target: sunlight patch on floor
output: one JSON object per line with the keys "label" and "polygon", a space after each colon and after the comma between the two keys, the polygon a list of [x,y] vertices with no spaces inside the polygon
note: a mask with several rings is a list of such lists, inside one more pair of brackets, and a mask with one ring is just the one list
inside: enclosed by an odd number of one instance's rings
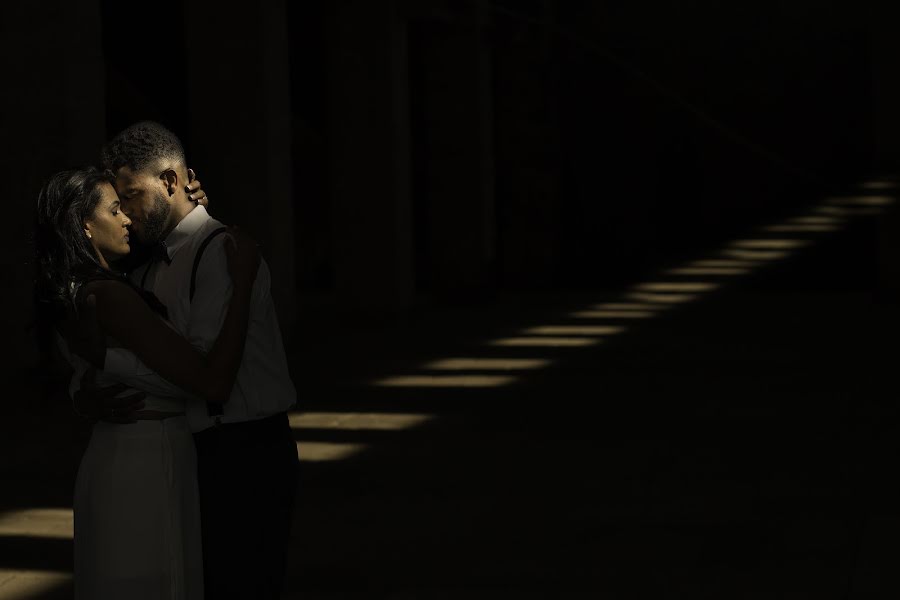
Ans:
{"label": "sunlight patch on floor", "polygon": [[762,231],[769,233],[810,233],[831,232],[838,231],[841,227],[836,225],[816,224],[786,224],[784,225],[774,225],[763,228]]}
{"label": "sunlight patch on floor", "polygon": [[770,239],[760,238],[758,239],[746,239],[734,241],[730,245],[731,247],[746,250],[789,250],[801,248],[810,245],[811,242],[807,240],[787,239]]}
{"label": "sunlight patch on floor", "polygon": [[386,377],[373,381],[372,385],[383,387],[426,387],[449,388],[497,387],[508,385],[517,380],[515,376],[499,375],[466,374],[462,375],[424,375],[405,375]]}
{"label": "sunlight patch on floor", "polygon": [[548,348],[569,347],[582,347],[596,345],[602,341],[598,339],[579,337],[536,337],[515,337],[501,338],[490,340],[487,344],[491,346],[500,347],[524,347],[537,348],[544,347]]}
{"label": "sunlight patch on floor", "polygon": [[22,536],[39,538],[62,539],[73,539],[73,512],[71,508],[29,508],[20,510],[13,510],[0,514],[0,536]]}
{"label": "sunlight patch on floor", "polygon": [[661,307],[646,302],[640,303],[633,302],[631,303],[624,303],[608,302],[593,305],[591,309],[601,311],[605,310],[616,311],[652,311],[657,310]]}
{"label": "sunlight patch on floor", "polygon": [[876,216],[884,213],[884,208],[880,207],[861,207],[829,206],[818,207],[815,212],[826,215],[847,217]]}
{"label": "sunlight patch on floor", "polygon": [[697,300],[699,296],[695,294],[659,294],[640,292],[633,292],[626,295],[628,298],[643,302],[649,302],[658,305],[663,305],[658,308],[666,308],[672,305],[688,303]]}
{"label": "sunlight patch on floor", "polygon": [[897,187],[897,183],[890,181],[880,181],[877,180],[873,181],[864,182],[858,186],[862,189],[877,190],[893,189]]}
{"label": "sunlight patch on floor", "polygon": [[55,571],[23,570],[12,569],[0,569],[0,600],[32,600],[43,597],[54,590],[70,583],[73,578],[71,573]]}
{"label": "sunlight patch on floor", "polygon": [[613,320],[622,319],[645,319],[653,317],[657,314],[655,311],[624,311],[602,310],[584,310],[570,313],[569,316],[576,318],[583,319]]}
{"label": "sunlight patch on floor", "polygon": [[826,199],[826,204],[830,206],[848,206],[871,207],[882,207],[889,206],[895,203],[897,199],[892,196],[882,195],[859,195],[855,196],[834,197]]}
{"label": "sunlight patch on floor", "polygon": [[691,276],[731,276],[744,275],[750,272],[749,269],[744,268],[724,267],[685,267],[683,268],[673,268],[664,273],[668,275]]}
{"label": "sunlight patch on floor", "polygon": [[365,444],[358,444],[336,443],[312,441],[298,441],[297,445],[299,458],[301,462],[321,462],[342,460],[350,458],[357,455],[369,447]]}
{"label": "sunlight patch on floor", "polygon": [[722,251],[722,255],[742,260],[763,261],[776,261],[788,258],[792,253],[788,251],[764,250],[752,250],[737,248],[730,248]]}
{"label": "sunlight patch on floor", "polygon": [[486,358],[471,357],[467,358],[449,358],[436,360],[425,364],[422,368],[428,370],[451,371],[477,371],[481,370],[496,371],[520,371],[540,369],[549,366],[556,361],[548,359],[537,359],[527,358],[523,359],[511,358]]}
{"label": "sunlight patch on floor", "polygon": [[735,268],[750,269],[759,266],[759,263],[752,261],[728,259],[706,259],[688,262],[686,266],[689,268]]}
{"label": "sunlight patch on floor", "polygon": [[361,431],[372,431],[401,430],[419,426],[434,419],[434,415],[424,414],[396,413],[348,413],[326,412],[289,413],[290,428],[297,430],[310,429],[327,429]]}
{"label": "sunlight patch on floor", "polygon": [[527,335],[566,336],[601,336],[616,335],[626,331],[626,327],[612,326],[567,325],[556,325],[552,326],[538,326],[525,329],[521,333]]}
{"label": "sunlight patch on floor", "polygon": [[841,225],[845,223],[845,220],[840,218],[830,216],[818,215],[812,215],[810,216],[806,216],[796,217],[788,220],[788,224],[826,225]]}
{"label": "sunlight patch on floor", "polygon": [[641,292],[649,292],[654,293],[658,292],[665,293],[696,293],[709,292],[718,288],[719,284],[707,282],[649,282],[636,285],[634,289]]}

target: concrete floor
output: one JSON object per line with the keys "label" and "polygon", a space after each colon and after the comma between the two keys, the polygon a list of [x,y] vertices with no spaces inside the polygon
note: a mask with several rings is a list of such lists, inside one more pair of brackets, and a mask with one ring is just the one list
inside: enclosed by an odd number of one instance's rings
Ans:
{"label": "concrete floor", "polygon": [[[291,358],[301,411],[292,416],[303,462],[285,598],[846,598],[891,597],[900,592],[900,502],[895,346],[899,306],[879,283],[879,234],[887,218],[880,208],[845,200],[822,205],[729,244],[617,292],[499,296],[467,307],[424,308],[380,323],[355,323],[307,306]],[[71,596],[71,488],[87,432],[63,404],[35,405],[16,406],[0,426],[6,446],[0,514],[0,600]]]}

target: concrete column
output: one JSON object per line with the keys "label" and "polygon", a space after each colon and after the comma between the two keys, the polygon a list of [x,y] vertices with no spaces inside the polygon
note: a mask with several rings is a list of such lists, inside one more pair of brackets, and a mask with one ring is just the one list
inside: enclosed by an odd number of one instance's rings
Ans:
{"label": "concrete column", "polygon": [[295,319],[296,299],[294,257],[289,54],[284,0],[257,3],[246,1],[226,5],[212,0],[185,0],[187,23],[203,23],[201,34],[188,36],[187,45],[190,88],[189,100],[191,152],[187,162],[197,170],[210,196],[212,214],[221,221],[246,228],[261,243],[263,254],[272,271],[272,291],[282,328],[287,334]]}
{"label": "concrete column", "polygon": [[871,4],[868,16],[869,26],[873,99],[872,124],[874,135],[876,167],[886,172],[895,173],[900,172],[900,37],[897,25],[900,19],[900,7],[894,3],[881,2]]}
{"label": "concrete column", "polygon": [[417,277],[426,289],[441,292],[461,293],[483,287],[489,282],[494,254],[494,222],[493,135],[490,54],[486,30],[488,15],[487,3],[481,0],[458,3],[454,16],[440,20],[421,20],[412,24],[414,35],[417,92],[413,96],[420,105],[412,108],[418,112],[415,153],[417,167],[416,210],[421,212],[416,225],[422,227],[419,248],[426,256],[418,264]]}
{"label": "concrete column", "polygon": [[[869,40],[872,80],[872,123],[875,163],[872,168],[886,175],[900,175],[900,38],[897,30],[900,8],[893,3],[869,3],[868,8]],[[893,205],[879,220],[878,228],[879,246],[879,263],[877,289],[880,300],[900,303],[900,209]],[[881,191],[900,197],[900,181],[894,180],[896,188]]]}
{"label": "concrete column", "polygon": [[31,233],[37,194],[41,186],[51,174],[62,169],[96,163],[105,135],[104,89],[105,72],[101,44],[101,20],[98,0],[35,2],[15,0],[4,5],[3,33],[0,37],[0,57],[4,78],[0,92],[0,137],[3,141],[3,162],[6,173],[5,233],[0,238],[0,251],[3,255],[4,293],[0,295],[0,312],[5,339],[13,350],[6,353],[7,367],[14,370],[35,364],[37,357],[33,334],[24,328],[32,319],[32,287],[33,275]]}
{"label": "concrete column", "polygon": [[413,284],[410,185],[409,124],[406,24],[394,1],[339,0],[331,4],[328,17],[329,61],[329,104],[330,186],[332,206],[334,281],[339,302],[351,307],[379,312],[401,310],[412,301]]}
{"label": "concrete column", "polygon": [[[500,14],[496,19],[498,42],[495,49],[496,80],[495,89],[496,98],[497,208],[500,236],[498,240],[499,272],[504,284],[515,287],[538,287],[552,284],[560,253],[560,196],[559,129],[553,107],[550,67],[553,31],[546,27],[538,27]],[[550,2],[542,0],[541,20],[553,24],[554,12]]]}

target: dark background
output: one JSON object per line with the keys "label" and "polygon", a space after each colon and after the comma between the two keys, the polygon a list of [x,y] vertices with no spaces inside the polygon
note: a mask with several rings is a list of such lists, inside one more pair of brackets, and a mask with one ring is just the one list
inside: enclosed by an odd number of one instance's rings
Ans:
{"label": "dark background", "polygon": [[[3,72],[0,106],[7,225],[1,239],[6,279],[0,300],[12,394],[25,400],[15,410],[36,415],[59,402],[41,395],[39,381],[47,381],[31,331],[30,222],[39,184],[56,170],[94,162],[104,141],[135,120],[156,119],[177,132],[220,220],[251,230],[272,269],[276,302],[302,404],[333,409],[344,397],[329,385],[345,377],[336,361],[354,362],[358,374],[376,374],[380,334],[405,361],[437,351],[441,339],[497,330],[514,309],[527,312],[551,298],[603,297],[656,273],[875,176],[892,176],[900,166],[900,10],[891,3],[820,0],[564,1],[334,0],[239,2],[81,0],[7,3],[0,26]],[[855,245],[826,245],[820,260],[782,268],[760,289],[813,299],[813,306],[786,303],[800,316],[865,314],[871,298],[889,298],[895,289],[894,220],[879,228],[855,228]],[[558,390],[545,381],[525,388],[529,410],[564,395],[584,401],[573,420],[592,420],[602,413],[580,392],[609,376],[661,421],[669,399],[696,385],[734,339],[714,336],[691,378],[630,388],[623,371],[641,380],[642,359],[671,375],[682,345],[658,346],[658,361],[626,346],[593,371],[585,365]],[[811,322],[781,341],[747,343],[759,372],[739,371],[721,385],[735,391],[790,375],[772,362],[801,338],[824,357],[862,349],[877,357],[876,369],[890,369],[890,338],[866,338],[867,329],[849,321],[834,326],[842,345],[825,346]],[[660,451],[636,429],[622,438],[639,455],[666,454],[673,461],[741,455],[741,477],[763,472],[718,425],[706,446],[670,441]],[[440,441],[505,432],[534,460],[530,425],[507,426],[494,414],[474,426],[444,396],[434,404],[457,415],[455,434],[418,442],[435,453]],[[779,428],[762,435],[785,440],[764,464],[797,464],[811,457],[794,449],[810,444]],[[737,301],[737,316],[701,327],[762,335],[763,319]],[[308,480],[324,503],[346,499],[346,480],[313,469]],[[366,473],[351,472],[356,509],[385,502]],[[302,574],[323,591],[340,566],[309,559]],[[528,479],[522,458],[480,441],[473,445]],[[402,559],[384,558],[381,590],[386,598]],[[517,537],[512,523],[504,533],[486,547],[505,553]],[[404,589],[428,585],[453,571],[427,570]],[[875,387],[859,363],[843,384]],[[508,580],[548,562],[523,560],[505,574]],[[342,553],[330,544],[331,555],[358,567],[365,551]],[[754,516],[762,528],[781,522],[775,509]],[[833,299],[849,291],[864,296],[859,307]],[[535,536],[549,544],[566,536],[542,531]],[[583,553],[565,563],[589,570]],[[585,462],[597,450],[587,440],[580,456]],[[736,427],[749,441],[756,421]],[[841,548],[854,548],[861,536],[848,534]],[[568,436],[556,421],[548,440]],[[817,403],[803,394],[797,414]],[[398,411],[412,406],[405,397],[393,401]],[[823,464],[819,482],[836,478]],[[477,408],[480,397],[466,397],[464,406]],[[417,476],[394,473],[398,485]],[[308,530],[329,537],[321,522]],[[366,409],[355,396],[347,410]],[[681,421],[686,438],[700,434]],[[333,507],[329,523],[344,519]],[[579,441],[593,434],[576,427]],[[752,522],[737,535],[746,541]]]}
{"label": "dark background", "polygon": [[[897,53],[890,6],[839,2],[635,2],[624,6],[594,2],[272,2],[226,8],[212,2],[153,2],[13,3],[2,25],[6,67],[3,96],[4,162],[9,174],[10,220],[25,222],[39,183],[55,170],[95,161],[102,141],[137,119],[158,119],[179,134],[221,220],[243,223],[263,242],[276,274],[280,313],[292,324],[298,301],[317,299],[355,311],[390,314],[433,299],[475,300],[496,289],[592,289],[612,287],[713,243],[868,173],[890,171],[897,161]],[[28,296],[27,241],[9,234],[5,253],[15,280],[4,315],[22,315]]]}

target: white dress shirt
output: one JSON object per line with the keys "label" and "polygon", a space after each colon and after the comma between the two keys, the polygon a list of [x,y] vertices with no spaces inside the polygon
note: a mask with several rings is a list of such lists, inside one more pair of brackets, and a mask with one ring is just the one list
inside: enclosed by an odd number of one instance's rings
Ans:
{"label": "white dress shirt", "polygon": [[[290,378],[281,335],[270,291],[271,278],[267,264],[262,260],[253,285],[248,330],[243,356],[231,395],[220,417],[209,417],[205,402],[184,392],[142,365],[132,353],[114,348],[108,348],[104,370],[114,378],[133,387],[176,398],[187,398],[186,408],[189,425],[194,432],[203,431],[217,422],[228,423],[256,420],[289,410],[296,403],[296,391]],[[170,261],[154,260],[130,273],[132,281],[155,294],[168,310],[168,318],[174,328],[196,348],[205,354],[212,348],[224,321],[232,291],[224,246],[226,235],[217,235],[205,248],[197,271],[195,293],[192,301],[189,297],[191,273],[197,251],[208,235],[223,225],[211,217],[203,206],[198,206],[177,225],[164,241]]]}

